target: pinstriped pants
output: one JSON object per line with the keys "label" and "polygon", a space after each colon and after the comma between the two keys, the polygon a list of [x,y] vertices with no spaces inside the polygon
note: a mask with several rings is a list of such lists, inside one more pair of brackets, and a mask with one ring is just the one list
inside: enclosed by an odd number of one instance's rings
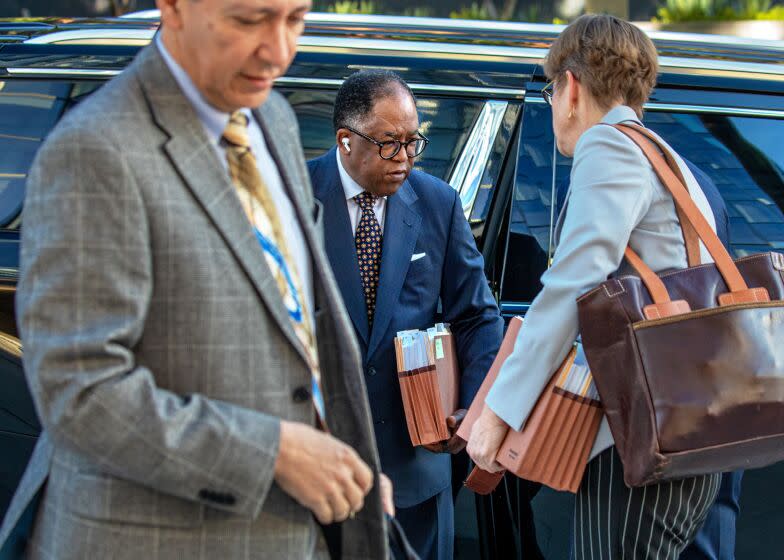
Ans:
{"label": "pinstriped pants", "polygon": [[720,473],[678,480],[637,488],[628,488],[623,481],[623,467],[614,445],[593,459],[588,465],[575,501],[573,547],[575,560],[677,560],[681,552],[696,535],[717,495],[721,479]]}

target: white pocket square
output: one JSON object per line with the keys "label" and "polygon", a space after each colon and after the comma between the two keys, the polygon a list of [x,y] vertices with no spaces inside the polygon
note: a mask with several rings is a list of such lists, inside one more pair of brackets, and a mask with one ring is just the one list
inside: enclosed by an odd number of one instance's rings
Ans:
{"label": "white pocket square", "polygon": [[417,261],[418,260],[426,256],[426,253],[416,253],[418,254],[413,254],[411,258],[411,262]]}

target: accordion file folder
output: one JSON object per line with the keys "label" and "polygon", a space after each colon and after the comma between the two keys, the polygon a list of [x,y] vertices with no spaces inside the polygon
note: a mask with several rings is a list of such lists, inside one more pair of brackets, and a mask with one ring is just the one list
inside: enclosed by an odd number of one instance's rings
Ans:
{"label": "accordion file folder", "polygon": [[[541,394],[521,431],[509,430],[495,459],[506,469],[521,478],[541,483],[554,489],[576,492],[582,479],[602,418],[600,399],[580,343],[576,342]],[[473,423],[482,411],[486,395],[496,378],[502,364],[511,353],[522,322],[521,318],[515,317],[510,324],[500,350],[458,433],[460,437],[467,440]],[[470,489],[483,494],[491,492],[502,478],[503,473],[489,473],[475,468],[465,483]]]}
{"label": "accordion file folder", "polygon": [[455,345],[453,337],[444,325],[439,324],[426,331],[401,331],[395,339],[395,343],[398,377],[407,425],[411,441],[414,446],[429,444],[447,440],[450,436],[445,420],[456,411],[458,402],[459,378]]}

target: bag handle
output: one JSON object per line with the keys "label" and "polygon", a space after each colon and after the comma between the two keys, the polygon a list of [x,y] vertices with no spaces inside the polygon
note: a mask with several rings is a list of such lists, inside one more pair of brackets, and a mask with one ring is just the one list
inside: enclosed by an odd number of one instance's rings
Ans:
{"label": "bag handle", "polygon": [[397,519],[385,513],[388,537],[388,541],[390,546],[390,560],[420,560],[420,558],[408,539],[402,527]]}
{"label": "bag handle", "polygon": [[[695,267],[701,265],[701,253],[699,243],[699,238],[693,225],[689,222],[680,206],[676,205],[676,211],[681,227],[686,249],[688,267]],[[687,182],[680,167],[671,152],[663,147],[658,139],[651,131],[644,127],[638,126],[634,126],[637,131],[660,148],[670,169],[674,172],[677,178],[687,191],[689,191]]]}
{"label": "bag handle", "polygon": [[[669,152],[656,138],[642,132],[640,125],[619,124],[613,126],[632,140],[643,152],[651,164],[658,177],[673,197],[676,207],[680,208],[686,220],[694,229],[698,237],[705,245],[728,288],[729,292],[719,295],[718,302],[720,306],[742,303],[770,301],[769,294],[765,288],[749,288],[729,254],[692,199],[687,190],[675,174],[662,154]],[[658,318],[688,312],[691,308],[685,300],[672,301],[663,282],[640,258],[631,248],[627,246],[625,255],[631,265],[637,272],[648,289],[654,304],[643,309],[647,319]],[[654,142],[661,151],[655,149]],[[670,160],[674,164],[674,158]]]}

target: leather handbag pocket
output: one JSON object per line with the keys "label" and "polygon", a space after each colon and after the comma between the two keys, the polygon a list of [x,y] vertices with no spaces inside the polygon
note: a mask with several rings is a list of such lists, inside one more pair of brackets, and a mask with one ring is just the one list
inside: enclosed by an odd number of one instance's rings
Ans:
{"label": "leather handbag pocket", "polygon": [[202,504],[164,494],[130,481],[98,473],[76,473],[67,484],[68,491],[67,506],[77,516],[87,519],[144,526],[187,528],[198,526],[203,522],[205,508]]}
{"label": "leather handbag pocket", "polygon": [[784,306],[779,301],[768,304],[739,305],[702,310],[664,319],[643,321],[633,325],[650,395],[656,414],[656,427],[661,451],[673,453],[722,445],[762,437],[781,436],[784,415],[784,345],[776,341],[784,340]]}

